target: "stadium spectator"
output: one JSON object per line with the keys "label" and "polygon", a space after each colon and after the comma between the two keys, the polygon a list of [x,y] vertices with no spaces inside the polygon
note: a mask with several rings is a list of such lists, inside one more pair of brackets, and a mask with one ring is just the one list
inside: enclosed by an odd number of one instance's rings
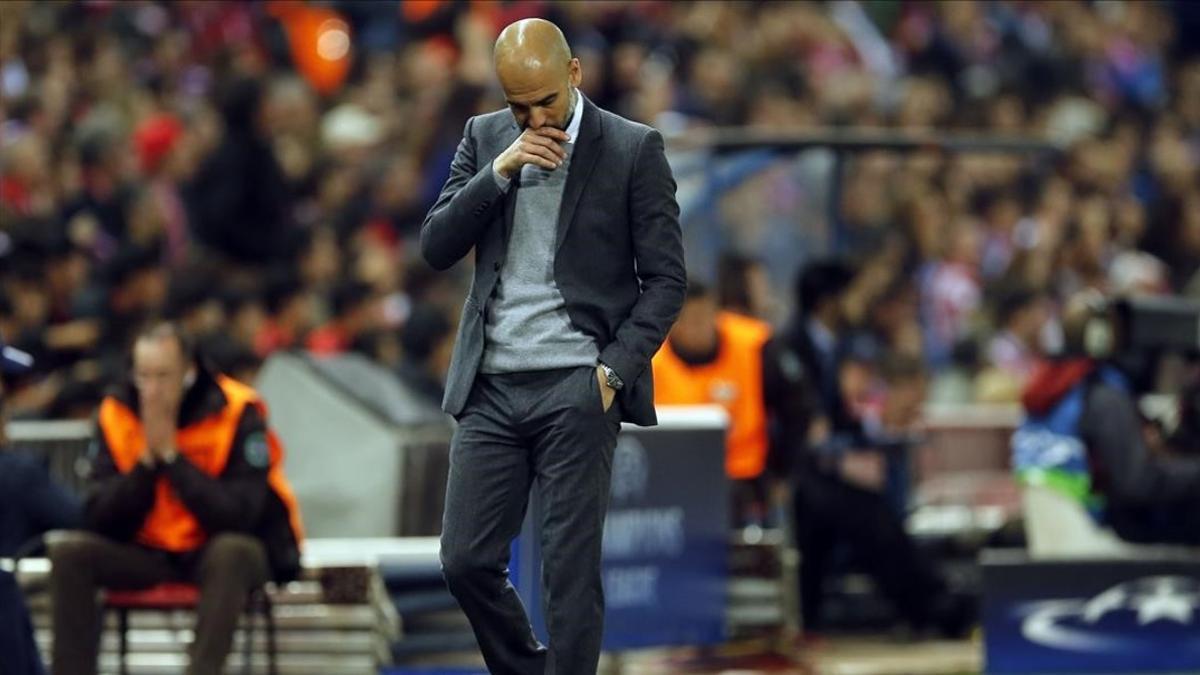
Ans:
{"label": "stadium spectator", "polygon": [[991,365],[1024,380],[1031,372],[1039,354],[1041,333],[1048,319],[1046,301],[1041,292],[1026,288],[1013,288],[1006,291],[998,301],[996,315],[998,332],[993,338],[988,349],[988,359]]}
{"label": "stadium spectator", "polygon": [[1041,357],[1045,334],[1050,323],[1050,309],[1043,293],[1024,287],[1002,289],[996,304],[996,331],[987,344],[985,369],[977,378],[974,396],[977,401],[1008,403],[1019,401],[1020,393]]}
{"label": "stadium spectator", "polygon": [[174,325],[162,323],[141,332],[134,345],[132,383],[102,403],[91,451],[92,470],[84,510],[86,531],[64,532],[50,540],[54,673],[76,675],[96,672],[100,618],[94,603],[99,588],[135,589],[170,581],[187,581],[200,586],[200,600],[188,674],[220,674],[248,594],[267,580],[290,580],[298,573],[301,530],[296,503],[282,473],[282,450],[266,423],[265,410],[256,393],[246,385],[212,373],[199,362],[191,338]]}
{"label": "stadium spectator", "polygon": [[206,269],[197,266],[179,270],[179,274],[172,276],[162,315],[168,320],[179,323],[182,329],[199,340],[223,331],[227,330],[228,318],[219,288]]}
{"label": "stadium spectator", "polygon": [[264,129],[267,123],[262,104],[262,83],[252,78],[236,78],[222,91],[221,108],[224,125],[224,137],[215,151],[205,159],[187,190],[191,211],[194,215],[194,233],[199,241],[240,265],[268,263],[288,259],[295,246],[294,219],[289,185]]}
{"label": "stadium spectator", "polygon": [[227,332],[235,343],[251,351],[257,337],[263,332],[267,319],[267,309],[263,293],[258,286],[248,288],[230,288],[222,293],[222,301],[224,313],[228,320]]}
{"label": "stadium spectator", "polygon": [[105,120],[99,120],[95,126],[82,130],[78,148],[80,190],[74,197],[61,204],[63,218],[69,220],[78,216],[84,216],[94,221],[97,227],[94,237],[96,251],[102,256],[134,233],[130,229],[130,213],[137,186],[127,175],[125,168],[126,140]]}
{"label": "stadium spectator", "polygon": [[736,526],[763,525],[768,517],[777,482],[785,478],[798,442],[804,439],[813,408],[803,370],[796,362],[790,367],[782,361],[782,352],[767,323],[719,308],[715,294],[700,282],[690,282],[685,304],[664,345],[652,359],[656,405],[686,405],[715,404],[724,407],[730,418],[725,461],[726,474],[733,482],[732,516]]}
{"label": "stadium spectator", "polygon": [[170,114],[162,113],[145,118],[134,130],[132,140],[137,155],[140,171],[145,181],[147,199],[144,208],[155,210],[161,217],[160,227],[163,234],[167,259],[174,267],[183,264],[187,258],[190,233],[190,226],[181,186],[193,176],[195,171],[195,142],[188,134],[183,122]]}
{"label": "stadium spectator", "polygon": [[801,363],[815,385],[820,406],[818,426],[834,433],[854,433],[859,426],[847,408],[841,388],[840,377],[844,351],[843,336],[846,326],[843,296],[853,281],[853,273],[847,265],[839,261],[828,260],[809,263],[797,277],[796,292],[797,310],[783,339],[787,349]]}
{"label": "stadium spectator", "polygon": [[453,326],[438,308],[427,305],[417,305],[412,308],[400,334],[401,359],[397,369],[400,379],[432,406],[440,407],[444,393],[445,382],[449,367],[453,344]]}
{"label": "stadium spectator", "polygon": [[932,234],[938,241],[936,257],[918,272],[921,279],[922,311],[925,318],[925,337],[927,357],[932,364],[939,367],[946,364],[956,344],[967,337],[971,321],[981,304],[982,290],[979,279],[979,239],[976,222],[965,218],[957,222],[949,222]]}
{"label": "stadium spectator", "polygon": [[106,355],[123,355],[132,338],[145,322],[162,313],[166,306],[169,290],[170,277],[167,268],[161,263],[159,250],[130,246],[117,252],[105,266],[105,284],[107,300],[106,315],[111,319],[105,323],[106,330],[100,337],[99,349]]}
{"label": "stadium spectator", "polygon": [[920,409],[925,399],[927,378],[923,364],[914,357],[893,357],[885,360],[880,369],[883,388],[871,405],[859,407],[863,434],[852,448],[813,447],[797,466],[794,492],[794,523],[802,561],[799,580],[802,615],[806,632],[819,636],[824,627],[825,582],[837,552],[849,551],[850,560],[870,574],[880,594],[891,602],[900,617],[918,634],[933,631],[950,638],[964,635],[975,618],[971,600],[951,590],[930,559],[922,553],[905,529],[901,517],[885,493],[886,452],[903,451],[920,419]]}
{"label": "stadium spectator", "polygon": [[336,355],[347,351],[369,335],[372,330],[378,328],[381,320],[379,300],[374,291],[369,285],[358,281],[347,281],[335,288],[332,294],[332,306],[333,314],[329,321],[315,329],[307,338],[307,349],[313,353],[322,356]]}
{"label": "stadium spectator", "polygon": [[761,260],[748,256],[733,254],[726,254],[718,261],[717,272],[717,291],[720,309],[771,323],[775,317],[776,305],[767,269]]}
{"label": "stadium spectator", "polygon": [[301,345],[313,323],[312,316],[313,301],[306,287],[294,275],[285,272],[279,274],[268,283],[265,295],[266,319],[253,339],[253,349],[260,357],[265,358],[275,351],[290,349]]}

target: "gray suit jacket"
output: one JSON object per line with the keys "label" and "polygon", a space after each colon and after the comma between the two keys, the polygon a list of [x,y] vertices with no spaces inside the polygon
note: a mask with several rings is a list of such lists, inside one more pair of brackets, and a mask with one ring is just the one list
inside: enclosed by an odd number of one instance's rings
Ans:
{"label": "gray suit jacket", "polygon": [[[573,325],[596,341],[601,360],[615,370],[626,385],[617,398],[624,420],[641,425],[656,424],[650,363],[680,311],[686,293],[686,275],[674,183],[660,132],[598,108],[584,97],[584,112],[572,156],[558,220],[554,275]],[[503,194],[496,184],[490,164],[521,134],[510,111],[503,110],[469,119],[452,164],[450,175],[421,229],[422,256],[436,269],[447,269],[475,249],[474,280],[464,305],[442,408],[456,417],[463,411],[484,351],[484,317],[507,252],[507,236],[511,229],[516,182]]]}

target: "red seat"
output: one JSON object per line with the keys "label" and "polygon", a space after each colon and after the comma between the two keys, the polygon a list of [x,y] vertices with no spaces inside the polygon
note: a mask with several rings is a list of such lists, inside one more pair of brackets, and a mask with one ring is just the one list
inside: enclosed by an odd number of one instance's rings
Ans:
{"label": "red seat", "polygon": [[[136,590],[106,590],[104,597],[104,608],[118,612],[118,668],[121,675],[127,674],[129,612],[133,610],[149,610],[166,611],[194,608],[199,602],[200,590],[196,585],[181,583],[164,583],[149,588]],[[276,675],[276,651],[274,619],[271,598],[262,587],[252,593],[249,600],[248,611],[261,613],[265,619],[267,644],[268,674]],[[251,656],[253,623],[246,626],[244,642],[243,665],[245,674],[251,673]]]}
{"label": "red seat", "polygon": [[106,592],[105,603],[109,608],[142,609],[159,609],[163,610],[192,608],[198,603],[199,590],[195,585],[179,583],[165,583],[147,589],[133,590],[114,590]]}

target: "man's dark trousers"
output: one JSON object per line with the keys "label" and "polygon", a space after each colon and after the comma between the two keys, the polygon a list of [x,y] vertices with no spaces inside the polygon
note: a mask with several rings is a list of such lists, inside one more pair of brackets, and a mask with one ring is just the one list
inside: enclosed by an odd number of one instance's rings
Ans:
{"label": "man's dark trousers", "polygon": [[[602,531],[609,498],[612,458],[620,423],[616,404],[605,412],[594,366],[476,377],[452,444],[441,550],[442,564],[447,583],[469,619],[490,672],[497,674],[535,674],[588,675],[596,672],[603,630],[604,603],[600,569]],[[522,527],[530,491],[536,485],[541,507],[542,580],[550,645],[548,651],[538,643],[523,606],[507,575],[511,543]]]}
{"label": "man's dark trousers", "polygon": [[216,675],[223,672],[238,622],[250,593],[269,579],[269,568],[266,552],[260,540],[245,534],[223,533],[213,536],[199,552],[175,555],[129,543],[115,541],[89,532],[73,531],[57,533],[48,543],[51,566],[50,586],[52,598],[54,635],[52,668],[55,675],[87,675],[96,673],[101,621],[96,602],[98,589],[140,589],[166,582],[191,582],[201,587],[193,641],[189,647],[189,665],[186,675]]}

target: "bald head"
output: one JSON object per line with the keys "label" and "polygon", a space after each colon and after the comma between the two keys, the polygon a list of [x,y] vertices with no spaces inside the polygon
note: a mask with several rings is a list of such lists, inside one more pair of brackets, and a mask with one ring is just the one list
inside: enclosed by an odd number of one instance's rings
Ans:
{"label": "bald head", "polygon": [[497,69],[512,67],[531,71],[549,68],[558,68],[565,69],[572,57],[571,52],[564,35],[556,25],[543,19],[534,18],[517,21],[504,28],[496,41],[494,52],[494,58]]}
{"label": "bald head", "polygon": [[578,86],[581,80],[581,71],[578,59],[573,58],[568,44],[561,30],[551,22],[536,18],[517,21],[504,28],[497,39],[494,50],[494,62],[498,78],[518,124],[524,128],[539,128],[545,124],[565,129],[572,103],[572,89]]}

